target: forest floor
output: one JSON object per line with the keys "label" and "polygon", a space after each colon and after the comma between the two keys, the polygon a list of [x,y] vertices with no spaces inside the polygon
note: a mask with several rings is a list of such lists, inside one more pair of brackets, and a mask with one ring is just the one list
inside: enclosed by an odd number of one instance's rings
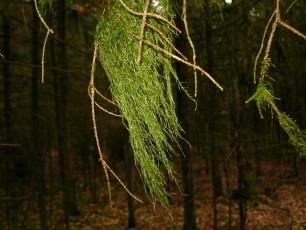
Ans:
{"label": "forest floor", "polygon": [[[270,230],[306,230],[306,163],[300,163],[299,172],[299,176],[293,176],[293,169],[292,164],[285,164],[274,161],[261,162],[261,174],[257,183],[256,197],[252,201],[248,202],[247,223],[247,229]],[[89,190],[83,188],[78,193],[78,203],[81,214],[75,217],[71,217],[71,229],[89,230],[94,229],[116,230],[127,229],[128,216],[127,199],[127,195],[117,183],[113,181],[112,186],[112,192],[113,202],[111,208],[109,205],[107,191],[99,189],[99,198],[97,203],[91,202],[91,194]],[[136,226],[135,230],[147,229],[152,230],[182,229],[183,221],[183,213],[182,196],[178,189],[173,186],[174,193],[172,203],[172,217],[162,208],[157,204],[155,208],[148,200],[142,204],[135,202],[136,212]],[[198,230],[212,229],[212,197],[211,176],[207,174],[203,166],[206,163],[202,160],[197,160],[194,166],[194,175],[195,201]],[[61,207],[61,193],[55,193],[52,198],[52,205],[49,209],[49,219],[50,229],[60,230],[64,228],[63,219],[63,215]],[[228,229],[228,201],[225,197],[219,199],[218,205],[219,219],[219,229]],[[239,223],[238,204],[232,201],[232,213],[231,229],[238,229]],[[24,224],[22,229],[37,229],[38,217],[29,213]],[[147,200],[140,186],[139,184],[136,192],[143,200]],[[236,181],[234,177],[230,177],[231,185],[235,188]],[[119,172],[120,177],[124,179],[124,172]],[[100,180],[97,185],[101,184]]]}

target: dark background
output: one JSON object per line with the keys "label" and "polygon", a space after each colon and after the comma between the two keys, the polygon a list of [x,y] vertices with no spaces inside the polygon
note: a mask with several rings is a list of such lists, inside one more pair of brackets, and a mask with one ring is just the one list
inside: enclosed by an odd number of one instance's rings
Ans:
{"label": "dark background", "polygon": [[[32,1],[1,0],[0,38],[1,42],[0,135],[0,229],[124,229],[129,228],[141,229],[306,229],[306,179],[305,160],[289,145],[287,136],[281,129],[275,116],[268,110],[264,112],[264,119],[260,119],[255,103],[245,103],[255,90],[253,82],[253,65],[261,40],[265,25],[274,9],[274,0],[234,0],[230,6],[219,0],[188,0],[188,19],[191,35],[196,47],[198,64],[214,76],[225,89],[223,93],[200,75],[196,112],[194,102],[175,90],[179,119],[185,131],[184,137],[191,143],[192,149],[182,142],[183,154],[178,153],[173,159],[179,181],[179,187],[169,180],[168,189],[173,210],[171,215],[157,204],[153,206],[148,196],[144,192],[138,172],[134,165],[127,132],[121,120],[97,110],[97,120],[101,141],[108,163],[133,192],[144,200],[143,205],[133,200],[124,191],[115,179],[111,177],[113,204],[109,204],[105,177],[98,156],[93,134],[89,99],[87,89],[89,80],[96,23],[105,7],[104,1],[58,0],[43,13],[46,21],[56,33],[50,37],[46,50],[45,83],[41,85],[41,55],[45,30],[41,24],[34,9]],[[279,108],[295,120],[302,129],[306,126],[305,88],[306,84],[306,41],[281,27],[277,29],[271,52],[272,67],[269,74]],[[306,2],[302,0],[283,0],[281,6],[282,19],[306,34]],[[183,85],[193,94],[193,70],[181,64],[174,63]],[[100,65],[97,70],[97,86],[109,99],[108,80]],[[176,42],[177,47],[192,59],[192,53],[185,36],[179,36]],[[103,103],[110,111],[118,112],[116,108]]]}

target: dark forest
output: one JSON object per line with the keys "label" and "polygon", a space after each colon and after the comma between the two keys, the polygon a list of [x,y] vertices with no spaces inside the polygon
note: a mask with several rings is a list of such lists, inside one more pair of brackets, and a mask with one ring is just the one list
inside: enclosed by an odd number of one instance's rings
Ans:
{"label": "dark forest", "polygon": [[306,0],[52,0],[1,0],[0,8],[0,230],[96,229],[117,230],[123,229],[244,230],[306,230]]}

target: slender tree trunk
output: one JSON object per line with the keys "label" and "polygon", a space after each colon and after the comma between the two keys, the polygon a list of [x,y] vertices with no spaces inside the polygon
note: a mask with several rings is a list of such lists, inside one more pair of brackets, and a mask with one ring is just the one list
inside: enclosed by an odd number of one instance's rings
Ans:
{"label": "slender tree trunk", "polygon": [[96,155],[91,152],[90,151],[89,160],[89,179],[90,177],[89,184],[91,193],[94,204],[95,203],[98,201],[97,194],[97,180],[96,182],[97,174],[97,166],[98,168],[96,157],[93,157]]}
{"label": "slender tree trunk", "polygon": [[[182,182],[183,186],[184,210],[184,225],[183,230],[196,230],[196,217],[194,203],[194,190],[193,186],[192,165],[192,155],[190,147],[187,143],[183,142],[181,144],[182,149],[180,152],[181,170]],[[188,111],[187,110],[185,94],[179,90],[177,92],[177,113],[182,125],[187,134],[188,124],[187,119],[191,119],[187,116]],[[186,67],[182,64],[178,63],[177,66],[177,73],[180,79],[183,76],[189,75],[188,71],[186,71]],[[186,41],[181,37],[177,42],[178,49],[184,52],[185,48]],[[183,134],[183,137],[187,140],[188,138],[186,134]]]}
{"label": "slender tree trunk", "polygon": [[[181,144],[182,149],[180,152],[181,174],[182,177],[184,205],[184,230],[193,230],[197,229],[196,222],[196,217],[194,201],[194,197],[193,178],[192,173],[193,169],[192,164],[192,155],[190,146],[187,143],[183,142]],[[185,134],[182,134],[185,139],[188,140],[186,133],[188,133],[188,125],[187,119],[190,119],[189,114],[187,117],[188,109],[184,91],[177,90],[177,113],[183,127],[186,132]],[[191,75],[185,65],[178,63],[177,66],[177,73],[181,81],[183,81],[183,76]],[[185,38],[181,37],[175,42],[178,49],[185,53],[187,47],[186,44],[188,43]],[[177,22],[180,28],[183,28],[181,20]]]}
{"label": "slender tree trunk", "polygon": [[[219,150],[220,146],[217,144],[220,144],[217,137],[218,131],[218,126],[217,122],[221,122],[215,118],[218,111],[211,114],[213,118],[211,122],[211,126],[210,127],[213,133],[213,136],[211,142],[211,155],[210,160],[211,158],[211,171],[213,191],[212,197],[213,197],[212,203],[213,217],[213,229],[216,230],[218,229],[218,211],[217,207],[218,199],[223,193],[221,177],[220,165],[219,160]],[[205,40],[207,59],[207,71],[214,76],[214,57],[212,39],[213,34],[212,33],[212,27],[211,23],[209,1],[205,0],[204,10],[205,14],[204,20],[205,22]],[[219,108],[217,96],[214,88],[211,92],[211,97],[212,107],[215,111],[220,109]]]}
{"label": "slender tree trunk", "polygon": [[[68,85],[69,87],[68,77],[67,73],[62,71],[57,76],[57,93],[56,105],[57,109],[56,110],[57,114],[56,115],[58,136],[59,158],[60,176],[61,176],[63,192],[64,207],[66,228],[69,229],[69,215],[77,215],[79,212],[76,205],[74,190],[74,184],[72,180],[73,175],[72,174],[70,160],[69,142],[68,133],[69,135],[68,126],[67,112],[68,92]],[[57,0],[57,6],[56,10],[57,14],[57,33],[60,40],[65,41],[66,39],[66,0]],[[62,43],[57,43],[57,66],[62,69],[67,69],[67,57],[66,46]]]}
{"label": "slender tree trunk", "polygon": [[[46,188],[44,176],[44,161],[42,151],[41,141],[41,137],[39,117],[39,94],[38,90],[39,70],[35,66],[32,70],[32,142],[33,146],[34,158],[34,168],[36,179],[37,200],[37,204],[39,209],[40,223],[41,229],[46,230],[48,229],[46,208],[45,193]],[[39,65],[39,33],[37,29],[39,26],[39,20],[33,3],[32,9],[33,13],[33,17],[32,44],[32,65]]]}
{"label": "slender tree trunk", "polygon": [[[183,229],[186,230],[193,230],[197,229],[196,224],[196,217],[194,203],[194,190],[193,186],[192,165],[192,154],[190,151],[190,147],[185,143],[183,143],[181,155],[180,160],[181,158],[181,171],[183,187],[184,203],[184,225]],[[180,110],[182,109],[181,104],[180,106],[178,102],[178,109]]]}
{"label": "slender tree trunk", "polygon": [[[128,188],[133,194],[134,189],[133,170],[133,158],[132,154],[133,154],[129,145],[127,143],[123,148],[125,158],[126,162],[127,170],[127,174]],[[135,228],[136,226],[135,207],[134,203],[134,199],[129,195],[128,196],[128,228]]]}
{"label": "slender tree trunk", "polygon": [[[4,128],[6,141],[11,141],[12,137],[11,132],[10,132],[12,124],[11,117],[12,108],[11,103],[11,73],[10,69],[11,69],[9,62],[7,63],[3,63],[3,90],[4,96],[3,94],[4,104]],[[3,9],[2,25],[3,37],[2,53],[6,61],[10,61],[11,55],[11,50],[10,46],[11,36],[10,22],[7,13],[3,11],[8,9],[8,7],[6,3]]]}
{"label": "slender tree trunk", "polygon": [[[192,155],[190,146],[186,142],[181,143],[182,151],[180,151],[181,171],[182,181],[183,185],[184,207],[184,225],[183,230],[196,230],[196,217],[194,203],[194,197],[193,178],[192,173],[193,169],[192,164]],[[187,110],[185,94],[182,91],[178,90],[177,95],[177,110],[178,116],[183,128],[184,128],[187,134],[188,131],[188,122],[186,121],[188,112]],[[181,78],[183,76],[188,75],[187,71],[185,66],[178,64],[177,69],[178,76]],[[178,43],[181,51],[184,46],[185,42],[181,40]],[[187,140],[188,138],[186,134],[183,134],[183,137]]]}
{"label": "slender tree trunk", "polygon": [[[181,174],[183,190],[184,219],[183,230],[197,230],[194,196],[193,169],[192,164],[192,155],[190,146],[183,140],[181,144],[180,156]],[[189,126],[189,121],[193,118],[190,118],[188,111],[188,106],[187,106],[190,101],[186,97],[185,93],[178,89],[176,94],[177,98],[177,114],[182,126],[185,131],[182,135],[185,140],[189,140],[187,135]],[[191,70],[182,63],[177,63],[176,68],[177,73],[179,78],[181,82],[186,82],[186,79],[182,79],[186,76],[192,75],[192,68]],[[189,52],[187,44],[188,44],[187,37],[180,36],[176,41],[176,47],[185,54]],[[181,30],[184,31],[184,26],[181,19],[177,19],[176,23]],[[176,1],[173,0],[172,3],[176,5]]]}
{"label": "slender tree trunk", "polygon": [[246,226],[247,210],[246,199],[244,199],[244,191],[245,193],[244,184],[244,165],[243,152],[241,148],[242,147],[239,143],[236,151],[237,155],[237,159],[238,175],[238,190],[241,197],[240,197],[238,205],[239,205],[239,214],[240,220],[239,229],[241,230],[245,230]]}
{"label": "slender tree trunk", "polygon": [[229,174],[229,168],[227,159],[225,157],[224,153],[222,154],[223,160],[223,166],[225,178],[225,182],[227,191],[228,203],[228,230],[231,230],[232,228],[232,202],[230,198],[229,199],[231,192],[231,188]]}
{"label": "slender tree trunk", "polygon": [[241,90],[242,84],[239,78],[234,80],[233,87],[233,103],[231,106],[231,115],[233,126],[233,134],[235,149],[237,168],[238,189],[235,195],[237,196],[239,209],[239,220],[240,218],[239,229],[241,230],[245,230],[247,208],[246,207],[246,202],[244,180],[245,182],[244,175],[245,162],[244,155],[244,147],[241,141],[243,138],[244,119],[244,115],[241,110],[242,110],[241,100],[242,94],[242,88]]}
{"label": "slender tree trunk", "polygon": [[[4,112],[4,138],[7,143],[11,143],[13,140],[12,125],[12,121],[11,88],[11,67],[9,63],[3,63],[3,90]],[[3,6],[2,26],[3,38],[2,53],[6,61],[11,61],[11,32],[10,21],[7,13],[9,10],[9,5],[8,1],[4,1]],[[7,197],[16,197],[15,184],[15,174],[11,173],[14,163],[14,157],[10,156],[13,155],[11,151],[8,148],[6,157],[5,168],[6,173],[5,178],[5,191]],[[16,202],[12,201],[8,201],[6,204],[6,216],[9,229],[16,229],[17,219],[17,211]]]}
{"label": "slender tree trunk", "polygon": [[[219,188],[220,187],[217,174],[216,173],[218,170],[217,165],[217,161],[215,157],[210,158],[212,159],[211,166],[212,164],[212,174],[211,172],[212,178],[212,183],[213,187],[212,192],[213,193],[212,196],[213,200],[212,201],[213,219],[213,229],[216,230],[218,229],[218,208],[217,208]],[[216,153],[212,153],[213,155]]]}

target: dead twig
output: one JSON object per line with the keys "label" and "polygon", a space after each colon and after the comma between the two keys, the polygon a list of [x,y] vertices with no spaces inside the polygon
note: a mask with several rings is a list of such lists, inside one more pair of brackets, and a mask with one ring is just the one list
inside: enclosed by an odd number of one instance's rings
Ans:
{"label": "dead twig", "polygon": [[130,192],[119,177],[116,174],[109,166],[104,159],[104,154],[102,150],[100,145],[100,141],[98,133],[98,130],[96,122],[95,105],[97,105],[95,101],[95,91],[96,93],[95,86],[95,65],[97,57],[97,51],[98,49],[96,45],[95,46],[92,63],[91,75],[89,85],[90,96],[91,102],[91,109],[93,126],[94,134],[99,155],[106,178],[109,196],[110,205],[112,202],[111,192],[111,188],[110,181],[108,171],[112,174],[126,191],[128,194],[136,200],[142,203],[142,201]]}
{"label": "dead twig", "polygon": [[[159,51],[172,58],[182,63],[195,69],[205,76],[218,88],[222,91],[224,90],[222,86],[207,72],[204,70],[199,66],[189,62],[166,50],[150,42],[151,41],[144,40],[144,43]],[[132,33],[133,32],[127,32],[136,39],[137,39],[138,41],[139,37]]]}
{"label": "dead twig", "polygon": [[281,20],[280,19],[278,23],[280,23],[278,24],[282,26],[291,32],[305,40],[306,40],[306,35],[299,31],[295,28],[286,23]]}
{"label": "dead twig", "polygon": [[138,55],[137,59],[137,63],[140,63],[141,60],[142,46],[144,38],[144,34],[146,23],[147,16],[149,7],[151,0],[147,0],[144,7],[143,17],[141,25],[141,29],[139,42]]}
{"label": "dead twig", "polygon": [[[193,65],[196,66],[197,66],[196,59],[196,53],[194,44],[190,36],[188,24],[187,17],[187,1],[185,0],[183,0],[183,11],[182,16],[183,14],[183,20],[186,33],[189,44],[192,50],[193,58]],[[194,96],[197,97],[198,91],[198,82],[197,71],[195,67],[194,68],[194,88],[195,86],[194,92]]]}
{"label": "dead twig", "polygon": [[[148,11],[147,16],[148,17],[153,17],[166,23],[176,31],[179,33],[181,33],[181,31],[172,23],[164,17],[161,16],[161,15],[153,13],[149,13]],[[133,10],[126,5],[123,0],[119,0],[121,4],[126,10],[132,14],[139,16],[143,16],[145,14],[137,12]]]}
{"label": "dead twig", "polygon": [[45,73],[44,68],[46,47],[49,36],[49,35],[54,33],[54,32],[47,24],[43,18],[40,12],[38,7],[37,0],[33,0],[34,2],[35,9],[40,20],[42,24],[43,24],[47,31],[44,41],[44,44],[42,50],[41,67],[42,65],[41,72],[42,76],[41,74],[42,83],[44,83],[44,75]]}

